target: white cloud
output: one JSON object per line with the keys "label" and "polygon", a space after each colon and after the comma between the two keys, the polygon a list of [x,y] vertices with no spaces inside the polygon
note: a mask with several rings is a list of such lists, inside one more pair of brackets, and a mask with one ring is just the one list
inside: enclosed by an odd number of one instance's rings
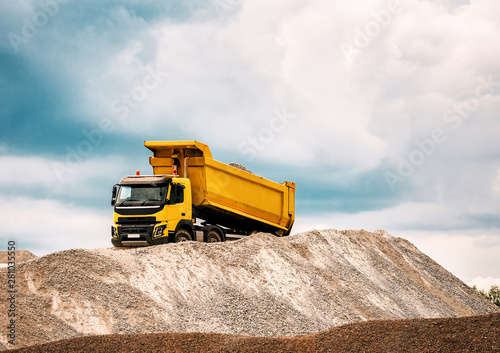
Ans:
{"label": "white cloud", "polygon": [[[77,159],[72,159],[70,164],[65,156],[56,159],[33,156],[0,155],[0,164],[2,168],[0,175],[0,208],[2,212],[2,226],[0,230],[0,238],[14,238],[18,243],[19,248],[26,249],[38,254],[42,254],[69,248],[90,248],[111,246],[110,239],[110,227],[113,221],[113,211],[108,201],[111,196],[111,186],[125,176],[133,174],[136,169],[149,168],[147,157],[140,164],[124,155],[120,156],[109,155],[103,157],[95,154]],[[64,173],[59,176],[54,167],[63,169]]]}
{"label": "white cloud", "polygon": [[2,173],[0,173],[0,185],[9,185],[9,187],[16,185],[37,185],[45,187],[52,187],[57,183],[56,176],[51,166],[51,161],[42,157],[34,156],[21,157],[21,156],[4,155],[0,157],[0,164],[2,167]]}
{"label": "white cloud", "polygon": [[493,190],[496,195],[496,196],[500,196],[500,170],[498,170],[498,172],[495,182],[494,180]]}
{"label": "white cloud", "polygon": [[8,199],[0,198],[0,209],[2,209],[2,227],[0,231],[0,238],[16,240],[18,248],[31,251],[38,255],[71,248],[89,248],[110,247],[110,227],[112,223],[112,209],[106,215],[94,209],[65,204],[54,200],[35,200],[27,198],[12,198]]}
{"label": "white cloud", "polygon": [[[282,150],[295,154],[301,163],[322,161],[355,174],[376,167],[383,160],[404,153],[415,137],[424,136],[442,123],[442,115],[450,105],[460,101],[474,90],[479,76],[499,73],[500,48],[493,45],[500,31],[500,24],[496,20],[500,5],[495,0],[434,2],[413,0],[401,2],[399,11],[390,12],[390,2],[382,1],[335,3],[302,0],[269,2],[245,1],[231,9],[231,20],[209,19],[205,9],[198,10],[204,15],[186,21],[158,20],[152,25],[123,6],[108,10],[113,24],[137,28],[133,36],[125,37],[125,43],[116,50],[103,50],[111,44],[116,45],[116,28],[99,35],[93,22],[78,33],[78,41],[84,45],[69,55],[77,55],[78,51],[100,53],[98,57],[86,54],[79,60],[69,60],[57,69],[69,71],[74,86],[81,87],[80,97],[82,116],[100,121],[107,115],[114,121],[119,131],[147,135],[162,129],[183,138],[197,138],[217,147],[232,150],[243,140],[256,136],[269,125],[274,109],[285,107],[298,118],[257,151],[260,159],[283,162]],[[131,93],[144,79],[147,67],[159,68],[170,74],[143,100],[133,102],[125,119],[121,120],[112,105]],[[494,115],[500,103],[483,101],[478,115],[479,126],[484,133],[484,125],[496,126]],[[486,139],[475,134],[459,143],[449,143],[453,148],[474,143],[476,155],[493,146],[494,134]],[[341,43],[354,44],[361,30],[369,41],[349,64],[341,49]],[[35,54],[40,68],[53,64],[52,50]],[[374,36],[366,31],[373,23],[380,28]],[[67,12],[57,18],[63,23],[71,8],[68,4]],[[30,51],[43,50],[37,45],[30,45]]]}
{"label": "white cloud", "polygon": [[[341,212],[323,212],[317,216],[306,216],[302,218],[308,224],[325,224],[325,218],[330,226],[339,229],[356,229],[361,228],[369,230],[384,229],[386,230],[411,231],[420,229],[425,230],[439,230],[439,229],[455,231],[469,229],[477,229],[482,226],[475,217],[481,218],[491,214],[472,213],[463,209],[463,204],[454,205],[453,203],[441,202],[406,202],[391,207],[353,213]],[[495,227],[486,223],[485,227]]]}
{"label": "white cloud", "polygon": [[[92,117],[99,123],[106,116],[113,120],[118,131],[143,135],[150,135],[162,130],[181,139],[198,138],[215,148],[231,150],[247,139],[261,136],[273,118],[273,111],[284,106],[297,118],[255,151],[262,160],[316,165],[319,161],[346,171],[351,175],[372,169],[386,159],[392,159],[411,150],[415,138],[426,137],[433,129],[442,125],[444,111],[472,93],[480,76],[499,74],[500,48],[491,45],[498,37],[500,25],[496,20],[500,5],[495,0],[434,2],[413,0],[401,2],[399,11],[390,12],[389,2],[381,1],[342,3],[326,3],[320,0],[306,1],[301,0],[269,2],[245,1],[231,9],[230,19],[208,18],[206,9],[199,10],[200,15],[185,21],[159,20],[152,25],[123,6],[110,12],[113,20],[121,26],[126,24],[140,29],[117,50],[105,50],[113,39],[112,31],[100,36],[93,25],[78,33],[79,41],[103,49],[99,57],[84,56],[85,65],[80,61],[66,64],[62,70],[69,70],[75,86],[82,87],[79,108],[85,118]],[[456,157],[462,147],[474,145],[474,157],[494,150],[495,134],[485,138],[484,131],[493,131],[498,122],[494,118],[500,102],[491,97],[482,102],[474,117],[481,135],[471,128],[469,135],[458,142],[447,142],[446,147]],[[134,101],[123,120],[112,106],[143,84],[149,66],[170,74],[141,101]],[[349,63],[341,49],[341,43],[354,44],[361,30],[369,41]],[[54,55],[38,53],[40,67],[52,64]],[[378,28],[379,33],[372,36],[367,29]],[[296,158],[282,158],[287,152]],[[98,66],[89,64],[94,60],[100,61]]]}
{"label": "white cloud", "polygon": [[[400,236],[409,240],[415,244],[418,248],[432,258],[441,265],[465,282],[469,282],[478,277],[493,277],[500,278],[500,271],[496,264],[498,261],[498,254],[500,250],[500,233],[480,236],[472,234],[465,234],[459,231],[439,232],[431,231],[427,232],[417,231],[411,231],[400,235]],[[486,248],[478,244],[478,240],[485,237],[495,240],[498,245]]]}
{"label": "white cloud", "polygon": [[[126,168],[133,169],[122,157],[111,156],[82,159],[78,164],[67,165],[65,159],[52,159],[33,156],[19,156],[5,155],[0,157],[1,172],[0,177],[0,209],[2,209],[2,226],[0,232],[0,237],[16,240],[19,248],[29,250],[39,255],[68,248],[84,248],[107,247],[111,246],[109,229],[112,223],[112,207],[103,213],[100,200],[110,198],[111,186],[126,174]],[[69,169],[60,179],[54,169],[55,162]]]}
{"label": "white cloud", "polygon": [[467,282],[467,284],[471,287],[475,285],[478,290],[483,290],[487,292],[488,292],[491,287],[495,285],[500,287],[500,277],[483,277],[479,276]]}
{"label": "white cloud", "polygon": [[[442,116],[449,104],[458,101],[475,88],[479,74],[494,74],[495,63],[486,69],[483,57],[476,54],[488,51],[488,57],[499,58],[500,54],[475,39],[479,36],[494,39],[499,31],[498,23],[485,19],[486,8],[494,12],[499,6],[493,2],[476,2],[451,13],[431,2],[405,2],[400,13],[358,54],[354,65],[348,65],[339,47],[340,42],[354,39],[357,30],[374,20],[373,13],[384,11],[387,5],[382,1],[363,6],[318,2],[280,2],[270,5],[261,1],[245,2],[236,20],[222,26],[211,22],[182,24],[164,23],[156,30],[159,49],[156,57],[159,64],[171,69],[172,74],[137,112],[138,116],[145,112],[151,124],[126,124],[123,128],[147,130],[154,123],[178,126],[183,133],[209,136],[209,143],[222,146],[236,146],[240,140],[256,135],[269,124],[273,110],[284,105],[298,118],[259,153],[260,158],[281,159],[271,151],[300,139],[302,149],[309,156],[357,172],[373,168],[384,158],[396,152],[394,146],[405,148],[404,142],[443,123]],[[385,118],[375,110],[378,105],[394,106],[393,101],[403,105],[386,125],[377,124]],[[410,131],[402,142],[399,134]],[[436,97],[442,102],[436,105]],[[401,127],[401,118],[406,119]]]}
{"label": "white cloud", "polygon": [[[15,190],[21,194],[24,188],[34,198],[46,197],[57,198],[65,196],[78,197],[88,196],[102,191],[103,187],[111,188],[110,181],[118,182],[120,178],[128,174],[133,174],[136,168],[132,161],[126,161],[126,156],[111,156],[101,157],[96,155],[87,157],[81,156],[76,159],[72,157],[68,159],[69,154],[61,158],[47,158],[35,156],[24,156],[6,155],[0,156],[0,164],[2,168],[0,175],[0,189],[4,192]],[[100,186],[94,182],[99,179]],[[108,182],[105,186],[101,184]]]}

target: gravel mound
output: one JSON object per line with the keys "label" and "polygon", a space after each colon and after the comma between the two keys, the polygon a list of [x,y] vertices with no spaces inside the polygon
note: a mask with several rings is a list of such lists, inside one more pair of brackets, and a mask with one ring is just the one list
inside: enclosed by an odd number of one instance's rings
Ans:
{"label": "gravel mound", "polygon": [[[15,253],[15,258],[16,264],[27,261],[38,258],[37,257],[37,256],[30,252],[26,250],[16,250]],[[9,262],[8,258],[13,256],[8,256],[8,251],[0,251],[0,264],[6,264]]]}
{"label": "gravel mound", "polygon": [[[236,334],[265,337],[302,335],[353,322],[382,319],[431,318],[479,315],[500,312],[498,308],[444,269],[405,240],[393,237],[382,230],[372,233],[361,230],[315,230],[282,239],[262,233],[234,242],[209,244],[190,242],[142,248],[120,249],[115,248],[87,250],[77,249],[53,253],[19,265],[16,273],[17,305],[16,348],[79,336],[106,334],[185,332]],[[7,347],[6,325],[1,325],[0,343]],[[0,312],[7,313],[7,301],[1,301]],[[0,269],[0,275],[6,276],[6,269]],[[7,290],[5,280],[0,288]]]}
{"label": "gravel mound", "polygon": [[249,173],[254,174],[251,171],[242,165],[237,163],[229,163],[229,165],[234,167],[245,171]]}
{"label": "gravel mound", "polygon": [[476,352],[500,352],[500,314],[489,314],[491,315],[444,319],[380,320],[351,324],[333,328],[319,333],[296,337],[267,338],[203,333],[175,333],[90,336],[55,342],[12,351],[22,353],[65,353],[98,352],[118,353],[125,352],[198,352],[211,353],[228,352],[260,352],[264,353],[275,352],[317,353],[324,352],[334,353],[361,352]]}

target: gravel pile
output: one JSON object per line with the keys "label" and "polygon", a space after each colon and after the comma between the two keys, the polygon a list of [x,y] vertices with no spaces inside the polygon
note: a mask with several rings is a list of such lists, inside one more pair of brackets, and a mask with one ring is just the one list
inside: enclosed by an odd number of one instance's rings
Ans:
{"label": "gravel pile", "polygon": [[[37,257],[37,256],[30,252],[26,250],[16,250],[15,255],[15,259],[16,263],[18,263],[27,261],[38,258]],[[13,255],[9,256],[7,251],[0,251],[0,264],[6,264],[10,261],[7,259]]]}
{"label": "gravel pile", "polygon": [[[285,238],[279,238],[262,233],[234,242],[209,244],[190,242],[142,248],[122,249],[113,248],[88,250],[79,249],[56,252],[19,265],[17,271],[17,344],[14,348],[85,335],[165,332],[210,332],[259,336],[290,336],[318,332],[332,327],[366,320],[470,316],[496,312],[500,310],[405,240],[393,237],[382,231],[371,233],[361,230],[316,230]],[[6,347],[6,325],[1,325],[1,343]],[[1,301],[0,312],[7,313],[7,302]],[[0,275],[6,277],[6,269],[0,269]],[[0,288],[7,290],[5,280]]]}
{"label": "gravel pile", "polygon": [[237,163],[229,163],[229,165],[234,167],[245,171],[249,173],[254,174],[251,171],[242,165]]}
{"label": "gravel pile", "polygon": [[500,314],[490,314],[488,315],[457,318],[431,319],[381,320],[350,324],[332,328],[325,331],[304,336],[270,338],[201,333],[177,333],[88,336],[64,340],[15,350],[16,353],[65,353],[98,352],[116,353],[127,352],[165,352],[242,353],[271,352],[324,353],[395,352],[417,353],[430,352],[500,352]]}

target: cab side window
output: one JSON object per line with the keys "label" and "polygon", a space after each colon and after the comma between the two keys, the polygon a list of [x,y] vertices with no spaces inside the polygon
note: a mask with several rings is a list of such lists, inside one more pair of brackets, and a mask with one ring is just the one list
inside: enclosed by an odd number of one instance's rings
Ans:
{"label": "cab side window", "polygon": [[172,187],[171,195],[170,200],[170,204],[172,204],[183,203],[184,199],[184,186],[179,184],[173,184]]}

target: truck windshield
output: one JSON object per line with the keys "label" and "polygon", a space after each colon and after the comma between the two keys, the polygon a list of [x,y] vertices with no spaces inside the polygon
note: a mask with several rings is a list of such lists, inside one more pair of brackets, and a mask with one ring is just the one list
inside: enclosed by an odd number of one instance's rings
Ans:
{"label": "truck windshield", "polygon": [[133,206],[160,205],[164,203],[168,189],[168,185],[163,186],[135,185],[122,185],[119,191],[116,204],[118,206]]}

